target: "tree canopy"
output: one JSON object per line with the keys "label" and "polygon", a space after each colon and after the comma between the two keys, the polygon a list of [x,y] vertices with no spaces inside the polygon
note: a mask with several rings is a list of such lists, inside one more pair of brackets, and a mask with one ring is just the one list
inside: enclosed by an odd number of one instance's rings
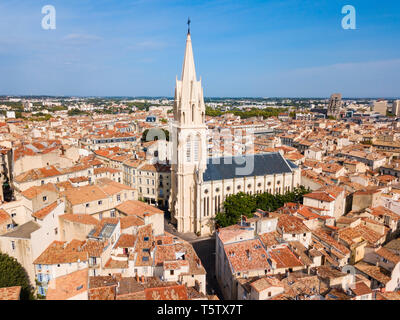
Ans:
{"label": "tree canopy", "polygon": [[242,120],[243,119],[262,116],[263,118],[276,117],[281,113],[286,112],[288,112],[288,108],[284,108],[282,107],[278,108],[274,107],[266,107],[262,109],[254,108],[249,109],[245,110],[240,110],[236,108],[228,111],[222,111],[219,109],[214,109],[210,107],[206,107],[206,115],[209,116],[216,117],[228,113],[234,114],[236,116],[240,116]]}
{"label": "tree canopy", "polygon": [[67,114],[68,114],[68,116],[84,115],[88,114],[87,112],[80,110],[76,108],[69,110]]}
{"label": "tree canopy", "polygon": [[7,255],[3,253],[0,253],[0,288],[5,287],[17,286],[21,286],[21,300],[33,299],[33,291],[29,281],[29,278],[26,271],[16,259]]}
{"label": "tree canopy", "polygon": [[217,213],[215,220],[216,224],[220,227],[226,227],[237,223],[242,215],[251,218],[254,212],[258,209],[271,212],[276,210],[288,202],[293,202],[302,203],[304,195],[310,192],[310,189],[306,189],[303,185],[282,195],[280,194],[275,195],[268,193],[257,194],[251,195],[241,192],[240,193],[228,196],[223,203],[223,210]]}

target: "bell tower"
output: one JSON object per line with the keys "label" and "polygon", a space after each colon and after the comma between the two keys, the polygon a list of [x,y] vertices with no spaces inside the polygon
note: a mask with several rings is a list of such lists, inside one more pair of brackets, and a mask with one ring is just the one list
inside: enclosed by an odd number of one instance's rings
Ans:
{"label": "bell tower", "polygon": [[200,231],[197,223],[200,210],[200,191],[199,186],[202,182],[203,173],[206,167],[207,152],[206,141],[205,108],[201,79],[197,82],[190,30],[190,20],[188,20],[188,28],[181,80],[176,79],[174,107],[174,121],[172,128],[173,160],[171,166],[171,212],[173,221],[177,223],[177,230],[180,232],[195,232]]}

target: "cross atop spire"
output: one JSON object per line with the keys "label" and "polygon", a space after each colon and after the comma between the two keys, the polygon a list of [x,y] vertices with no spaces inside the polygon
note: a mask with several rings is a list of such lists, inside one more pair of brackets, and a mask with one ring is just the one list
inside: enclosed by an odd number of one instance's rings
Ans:
{"label": "cross atop spire", "polygon": [[191,21],[189,17],[187,22],[188,26],[188,34],[190,34],[190,25]]}

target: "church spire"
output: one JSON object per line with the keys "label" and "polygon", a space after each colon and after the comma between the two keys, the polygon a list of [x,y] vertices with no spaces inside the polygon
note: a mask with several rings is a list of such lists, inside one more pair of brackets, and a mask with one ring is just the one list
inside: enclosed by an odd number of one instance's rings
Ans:
{"label": "church spire", "polygon": [[181,79],[183,83],[192,81],[196,81],[196,76],[194,60],[192,45],[191,41],[190,28],[190,18],[188,21],[188,32],[187,36],[185,54],[184,58],[182,74],[182,78]]}

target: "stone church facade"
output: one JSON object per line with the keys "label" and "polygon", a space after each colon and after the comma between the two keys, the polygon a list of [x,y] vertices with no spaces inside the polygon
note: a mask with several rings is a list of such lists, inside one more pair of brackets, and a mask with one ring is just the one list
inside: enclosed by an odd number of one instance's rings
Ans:
{"label": "stone church facade", "polygon": [[[176,224],[178,232],[193,232],[202,235],[207,235],[214,232],[214,218],[217,212],[222,210],[222,204],[227,196],[241,192],[252,194],[267,192],[274,194],[290,191],[300,185],[300,169],[294,164],[284,158],[280,153],[248,154],[244,156],[228,158],[207,158],[207,127],[205,123],[205,107],[201,79],[197,82],[190,31],[188,32],[181,80],[176,80],[174,111],[174,120],[170,136],[173,147],[171,167],[171,191],[170,204],[172,219]],[[245,170],[247,166],[252,170]]]}

